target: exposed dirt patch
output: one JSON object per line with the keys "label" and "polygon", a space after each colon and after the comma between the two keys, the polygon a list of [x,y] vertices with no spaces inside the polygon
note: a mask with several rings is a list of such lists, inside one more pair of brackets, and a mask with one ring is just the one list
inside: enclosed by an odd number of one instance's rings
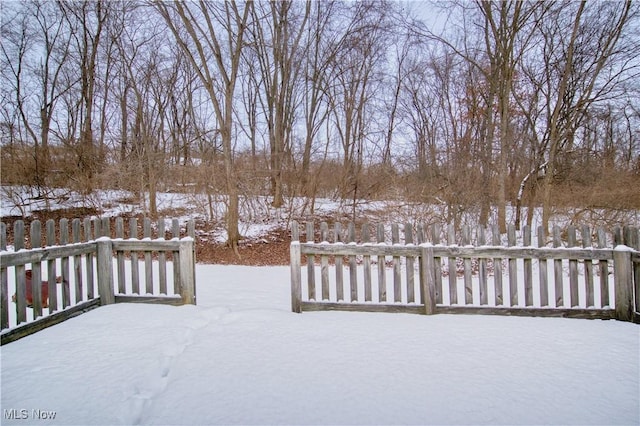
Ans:
{"label": "exposed dirt patch", "polygon": [[291,239],[289,231],[279,229],[257,238],[241,241],[238,250],[240,257],[238,257],[235,252],[223,244],[206,242],[208,243],[197,242],[196,247],[196,258],[198,262],[203,263],[228,264],[241,265],[263,266],[268,265],[289,265],[289,248]]}

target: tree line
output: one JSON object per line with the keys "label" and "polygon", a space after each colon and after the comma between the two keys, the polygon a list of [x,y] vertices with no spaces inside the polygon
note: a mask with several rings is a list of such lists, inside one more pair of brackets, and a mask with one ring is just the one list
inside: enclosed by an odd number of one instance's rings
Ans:
{"label": "tree line", "polygon": [[556,205],[637,209],[640,203],[637,187],[640,178],[639,9],[633,2],[544,1],[451,1],[447,2],[343,1],[74,1],[2,2],[2,183],[29,186],[37,196],[48,197],[50,187],[65,187],[89,194],[96,188],[126,189],[142,197],[149,215],[157,214],[156,193],[163,190],[205,192],[212,220],[215,201],[224,201],[229,246],[235,247],[241,237],[238,227],[240,205],[243,199],[267,195],[274,208],[284,206],[287,197],[306,196],[308,212],[317,196],[338,198],[350,204],[354,216],[360,199],[400,198],[445,206],[448,220],[456,223],[463,212],[473,211],[482,225],[494,220],[505,230],[508,206],[517,206],[516,220],[531,223],[533,207],[542,206],[545,228]]}

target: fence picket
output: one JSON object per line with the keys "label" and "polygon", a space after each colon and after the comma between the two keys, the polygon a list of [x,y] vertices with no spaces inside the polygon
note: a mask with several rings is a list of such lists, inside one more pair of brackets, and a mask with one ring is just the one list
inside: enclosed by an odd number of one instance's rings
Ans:
{"label": "fence picket", "polygon": [[[16,307],[17,323],[19,324],[26,321],[26,283],[25,268],[23,264],[15,267],[16,297]],[[25,236],[24,221],[19,220],[14,223],[14,247],[15,251],[19,251],[25,248]]]}
{"label": "fence picket", "polygon": [[422,223],[418,223],[416,227],[416,242],[419,246],[420,245],[426,242],[425,239],[425,232],[424,227]]}
{"label": "fence picket", "polygon": [[[330,296],[329,267],[329,255],[321,255],[321,280],[322,296],[322,300],[330,300]],[[328,224],[325,222],[321,222],[320,227],[320,238],[321,242],[328,242]]]}
{"label": "fence picket", "polygon": [[[599,263],[600,285],[601,299],[601,307],[610,306],[609,289],[609,266],[608,261],[604,260],[600,260]],[[598,244],[598,248],[602,248],[606,247],[606,234],[604,228],[599,228],[597,232]]]}
{"label": "fence picket", "polygon": [[[483,258],[478,260],[479,289],[480,305],[488,305],[488,297],[487,290],[488,292],[487,281],[487,260]],[[479,225],[477,232],[477,242],[479,246],[484,246],[486,243],[485,226]]]}
{"label": "fence picket", "polygon": [[[141,294],[140,290],[139,269],[138,253],[134,251],[130,251],[131,265],[132,289],[133,294]],[[137,239],[138,235],[137,222],[137,218],[133,217],[129,221],[129,235],[130,239]]]}
{"label": "fence picket", "polygon": [[292,243],[290,247],[290,258],[291,294],[292,312],[297,313],[302,312],[301,307],[302,292],[301,291],[302,286],[301,277],[301,259],[299,235],[299,224],[293,219],[291,226]]}
{"label": "fence picket", "polygon": [[[343,274],[344,270],[343,265],[343,256],[335,256],[336,276],[336,297],[338,301],[344,301],[344,285]],[[340,222],[335,222],[334,229],[334,242],[337,243],[342,242],[342,235],[341,237],[342,229]]]}
{"label": "fence picket", "polygon": [[[158,266],[159,286],[159,290],[160,294],[168,294],[167,288],[166,257],[166,253],[162,250],[158,255]],[[164,218],[159,218],[157,223],[158,235],[158,239],[165,240],[165,222]]]}
{"label": "fence picket", "polygon": [[[180,264],[177,260],[179,257],[179,251],[173,251],[172,254],[173,265],[174,279],[174,294],[180,294],[181,292],[180,278],[181,274],[180,269]],[[180,239],[180,228],[178,219],[173,218],[172,221],[171,231],[172,233],[172,239]]]}
{"label": "fence picket", "polygon": [[[570,294],[570,301],[571,307],[578,306],[579,304],[578,276],[578,261],[575,259],[569,259],[569,272]],[[577,245],[576,229],[573,225],[569,225],[567,231],[567,243],[568,247],[576,247]]]}
{"label": "fence picket", "polygon": [[[74,261],[74,271],[75,297],[75,302],[76,304],[83,300],[83,292],[82,261],[82,255],[77,255],[73,257]],[[81,243],[81,232],[80,228],[81,224],[81,220],[76,218],[72,220],[72,239],[74,243]]]}
{"label": "fence picket", "polygon": [[[394,288],[393,286],[394,294],[394,302],[402,302],[401,286],[402,288],[401,277],[401,271],[400,256],[393,256],[393,272]],[[392,226],[392,245],[399,244],[399,227],[397,223],[393,223]]]}
{"label": "fence picket", "polygon": [[291,226],[291,240],[292,242],[296,241],[299,242],[299,225],[297,221],[293,220],[292,219]]}
{"label": "fence picket", "polygon": [[[152,252],[148,250],[144,252],[145,274],[145,290],[147,294],[153,294],[153,278],[152,257]],[[151,222],[149,218],[144,218],[143,225],[143,239],[147,240],[151,240]]]}
{"label": "fence picket", "polygon": [[[380,302],[386,301],[386,257],[382,255],[377,256],[378,276],[378,297]],[[376,232],[376,239],[378,244],[384,244],[385,240],[384,233],[384,226],[381,222],[377,227]]]}
{"label": "fence picket", "polygon": [[632,247],[633,248],[635,244],[634,241],[633,229],[629,226],[626,225],[622,227],[622,239],[623,237],[622,243],[628,247]]}
{"label": "fence picket", "polygon": [[[315,300],[317,296],[316,297],[315,280],[315,260],[314,255],[307,255],[307,271],[308,293],[310,299]],[[306,222],[306,240],[309,244],[314,242],[314,226],[313,222]]]}
{"label": "fence picket", "polygon": [[[407,301],[411,303],[415,302],[415,277],[414,279],[415,271],[414,273],[415,259],[411,256],[407,256],[406,259]],[[413,232],[411,224],[407,223],[404,228],[405,238],[405,245],[412,244],[414,243],[413,236]]]}
{"label": "fence picket", "polygon": [[108,217],[104,217],[101,221],[101,236],[104,237],[111,237],[110,226],[110,220]]}
{"label": "fence picket", "polygon": [[[56,281],[57,277],[57,267],[55,259],[47,259],[47,277],[48,283],[49,305],[49,314],[53,313],[57,311],[59,307]],[[56,239],[55,222],[52,218],[46,222],[47,246],[52,246],[56,245]]]}
{"label": "fence picket", "polygon": [[[94,299],[95,295],[94,266],[94,259],[95,257],[93,253],[89,253],[86,255],[87,281],[86,285],[87,287],[87,298],[90,300]],[[91,221],[89,218],[85,218],[83,222],[84,234],[84,241],[88,242],[94,239],[92,232]]]}
{"label": "fence picket", "polygon": [[[532,261],[529,257],[523,260],[524,274],[524,290],[525,306],[533,306],[533,280]],[[522,226],[523,245],[526,247],[531,247],[531,228],[527,225]]]}
{"label": "fence picket", "polygon": [[[458,303],[457,286],[457,278],[456,257],[448,257],[448,272],[450,303],[453,305]],[[448,225],[448,245],[451,246],[456,244],[455,239],[455,230],[453,224]]]}
{"label": "fence picket", "polygon": [[[70,304],[70,257],[63,257],[61,260],[62,288],[62,305],[63,309],[67,308]],[[69,234],[68,219],[64,218],[59,221],[60,237],[60,245],[64,246],[69,244]]]}
{"label": "fence picket", "polygon": [[[0,265],[0,329],[4,329],[9,327],[9,305],[8,282],[8,273],[6,268]],[[5,222],[0,222],[0,251],[7,251],[7,231]]]}
{"label": "fence picket", "polygon": [[613,235],[614,247],[618,245],[624,244],[624,238],[623,229],[619,226],[615,226],[613,230]]}
{"label": "fence picket", "polygon": [[[423,278],[425,281],[428,277],[423,274],[425,270],[425,259],[421,255],[418,259],[418,269],[420,284],[419,289],[419,293],[420,299],[418,303],[425,304],[425,292]],[[416,230],[416,243],[419,245],[426,243],[425,238],[425,232],[424,227],[422,223],[418,223]],[[432,282],[434,291],[433,297],[434,297],[433,301],[435,304],[436,296],[435,285],[435,281]],[[433,258],[431,264],[432,269],[428,269],[425,271],[430,271],[431,277],[433,280]]]}
{"label": "fence picket", "polygon": [[96,239],[100,238],[102,236],[101,223],[100,219],[98,218],[93,218],[92,221],[93,228],[94,230],[94,234]]}
{"label": "fence picket", "polygon": [[[584,273],[585,279],[586,301],[586,307],[594,307],[594,295],[593,272],[593,261],[589,260],[584,260]],[[583,226],[581,231],[582,239],[582,244],[583,248],[592,248],[592,238],[590,228],[587,226]]]}
{"label": "fence picket", "polygon": [[[34,262],[31,266],[31,271],[32,307],[34,320],[43,314],[42,291],[41,266],[41,262]],[[31,222],[30,229],[31,248],[41,248],[41,224],[39,220],[35,220]]]}
{"label": "fence picket", "polygon": [[[472,260],[468,257],[463,258],[464,276],[464,282],[465,304],[473,304],[473,297],[472,274]],[[466,246],[470,245],[470,229],[468,225],[464,225],[462,229],[462,245]]]}
{"label": "fence picket", "polygon": [[[349,256],[349,271],[350,293],[351,302],[358,301],[357,271],[357,265],[356,256]],[[355,236],[355,224],[351,221],[348,226],[348,243],[355,243],[356,239]]]}
{"label": "fence picket", "polygon": [[[540,293],[540,306],[543,307],[549,306],[549,285],[548,280],[547,259],[539,259],[538,262],[539,273]],[[538,238],[538,247],[545,247],[545,228],[539,225],[537,234]]]}
{"label": "fence picket", "polygon": [[[116,260],[118,280],[118,291],[121,295],[126,293],[126,286],[125,263],[125,253],[122,251],[117,251],[116,256]],[[117,239],[124,239],[124,221],[122,217],[117,217],[115,223],[115,235]]]}
{"label": "fence picket", "polygon": [[[554,262],[554,272],[555,294],[555,307],[560,307],[564,306],[563,287],[563,279],[562,260],[557,258]],[[561,243],[560,230],[558,226],[553,226],[553,247],[560,247]]]}
{"label": "fence picket", "polygon": [[[426,268],[424,261],[425,260],[422,256],[418,256],[418,277],[420,285],[418,288],[418,293],[420,297],[420,303],[424,305],[424,299],[425,295],[424,290],[423,280],[425,280],[429,277],[423,275],[424,271],[433,271],[433,269],[423,269]],[[425,243],[426,243],[424,226],[421,222],[416,227],[416,243],[420,246]],[[435,285],[435,281],[431,284],[434,284],[433,300],[434,304],[436,299]],[[433,272],[430,272],[432,280],[433,280]],[[431,259],[431,265],[433,268],[433,259]],[[433,255],[433,250],[431,252]]]}
{"label": "fence picket", "polygon": [[[509,257],[508,261],[509,279],[510,301],[510,306],[518,306],[518,288],[517,265],[517,260]],[[507,231],[508,246],[511,247],[516,245],[516,240],[515,227],[513,224],[509,224]]]}
{"label": "fence picket", "polygon": [[[371,301],[372,299],[371,267],[371,255],[363,255],[363,267],[364,283],[365,301]],[[370,241],[370,231],[368,223],[363,223],[361,231],[362,244],[368,244]]]}
{"label": "fence picket", "polygon": [[[493,258],[494,274],[495,302],[496,307],[504,304],[503,285],[502,258]],[[501,238],[498,226],[495,223],[492,227],[492,244],[495,246],[501,246]]]}
{"label": "fence picket", "polygon": [[[442,268],[442,258],[438,257],[434,257],[434,266],[436,299],[436,303],[439,304],[443,303],[443,291]],[[440,244],[440,239],[441,229],[439,224],[433,224],[431,228],[431,235],[432,243],[436,245]]]}
{"label": "fence picket", "polygon": [[188,221],[186,225],[187,229],[187,236],[192,238],[195,239],[195,221],[192,219]]}

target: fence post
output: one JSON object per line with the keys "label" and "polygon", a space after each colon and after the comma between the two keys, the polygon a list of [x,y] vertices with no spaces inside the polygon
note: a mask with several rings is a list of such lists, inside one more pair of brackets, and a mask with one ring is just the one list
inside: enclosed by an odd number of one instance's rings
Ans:
{"label": "fence post", "polygon": [[[0,329],[4,329],[9,327],[9,312],[8,308],[9,304],[8,285],[8,276],[7,269],[0,266]],[[0,222],[0,251],[4,251],[7,249],[6,244],[7,239],[6,232],[6,225],[4,222]]]}
{"label": "fence post", "polygon": [[180,240],[179,249],[180,279],[180,286],[182,299],[184,304],[196,304],[195,284],[194,261],[193,249],[194,241],[192,237],[187,237]]}
{"label": "fence post", "polygon": [[633,248],[637,251],[632,255],[632,262],[631,267],[633,272],[634,290],[635,298],[634,315],[633,319],[635,323],[640,317],[635,313],[640,312],[640,229],[636,228],[633,228],[634,238],[634,244]]}
{"label": "fence post", "polygon": [[290,252],[291,284],[292,306],[292,311],[296,313],[301,313],[301,249],[299,241],[291,241]]}
{"label": "fence post", "polygon": [[[15,268],[16,295],[17,323],[19,324],[27,321],[26,310],[26,284],[25,265],[17,265]],[[14,250],[18,251],[25,248],[25,232],[24,221],[19,220],[14,223]]]}
{"label": "fence post", "polygon": [[291,285],[291,294],[292,312],[301,313],[301,299],[302,295],[301,290],[301,248],[300,243],[297,238],[293,240],[293,237],[297,237],[297,232],[294,230],[298,227],[297,222],[294,221],[292,226],[292,240],[290,246],[290,263]]}
{"label": "fence post", "polygon": [[631,257],[632,249],[623,245],[617,245],[613,251],[614,269],[615,303],[616,319],[623,321],[632,321],[633,317],[633,281],[631,263]]}
{"label": "fence post", "polygon": [[[41,262],[35,262],[31,264],[32,272],[32,277],[31,281],[32,291],[32,307],[34,318],[35,319],[39,316],[43,315],[42,310],[43,306],[42,299],[41,270]],[[31,249],[41,248],[41,224],[39,220],[34,220],[30,226]]]}
{"label": "fence post", "polygon": [[111,240],[107,237],[101,237],[96,240],[97,250],[97,267],[98,289],[101,305],[106,305],[115,303],[115,297],[113,285],[112,246]]}
{"label": "fence post", "polygon": [[633,271],[633,277],[634,287],[635,301],[634,310],[633,312],[634,316],[633,321],[636,322],[640,317],[636,312],[640,312],[640,253],[636,251],[636,253],[632,255],[632,262],[631,266]]}
{"label": "fence post", "polygon": [[436,295],[434,275],[434,266],[433,247],[429,244],[422,244],[421,247],[420,272],[420,278],[422,293],[424,301],[425,313],[427,315],[431,315],[435,313],[436,303]]}

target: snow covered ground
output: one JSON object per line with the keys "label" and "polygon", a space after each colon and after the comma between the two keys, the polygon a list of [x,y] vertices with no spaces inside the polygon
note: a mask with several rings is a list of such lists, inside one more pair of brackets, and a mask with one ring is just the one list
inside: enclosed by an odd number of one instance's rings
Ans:
{"label": "snow covered ground", "polygon": [[[290,313],[289,268],[197,265],[197,306],[178,307],[132,304],[105,306],[0,348],[2,424],[445,424],[640,424],[640,335],[638,325],[613,321],[502,317],[321,312],[297,314]],[[37,415],[50,417],[40,422]]]}

